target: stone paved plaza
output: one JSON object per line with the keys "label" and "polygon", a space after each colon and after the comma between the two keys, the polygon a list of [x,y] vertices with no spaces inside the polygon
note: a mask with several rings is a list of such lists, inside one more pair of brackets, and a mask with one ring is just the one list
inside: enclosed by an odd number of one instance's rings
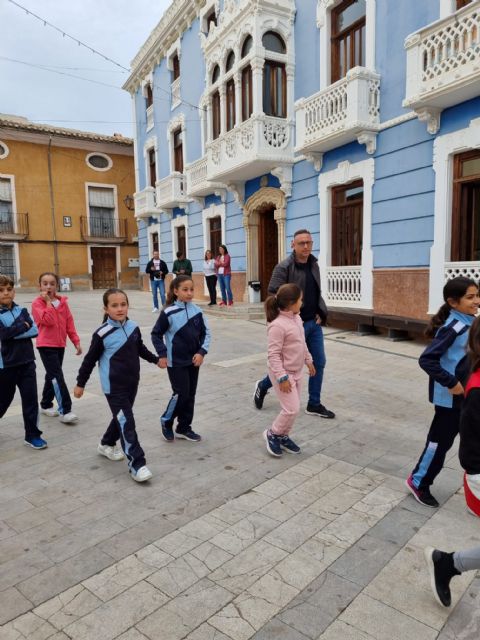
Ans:
{"label": "stone paved plaza", "polygon": [[[429,640],[478,639],[480,624],[480,582],[472,572],[453,580],[453,606],[447,611],[433,601],[422,551],[427,544],[450,550],[480,543],[480,523],[466,513],[461,489],[462,475],[454,449],[433,490],[442,505],[437,511],[421,506],[407,493],[403,482],[423,444],[432,411],[427,402],[427,381],[416,362],[423,345],[413,342],[392,343],[381,337],[363,337],[333,328],[326,329],[327,365],[323,401],[338,414],[333,422],[300,414],[294,432],[303,454],[274,459],[266,453],[261,434],[276,414],[278,404],[270,394],[261,413],[252,404],[253,382],[265,372],[266,334],[263,322],[210,318],[214,343],[201,371],[194,427],[205,439],[200,443],[166,443],[161,437],[158,419],[170,396],[167,373],[145,362],[136,407],[137,428],[154,478],[142,486],[131,481],[124,462],[111,462],[96,454],[96,446],[110,416],[95,372],[82,399],[73,403],[81,421],[72,427],[42,416],[41,423],[49,448],[38,452],[24,447],[19,397],[0,424],[0,640],[114,640],[268,640]],[[102,316],[101,292],[71,293],[70,300],[85,351]],[[131,292],[130,316],[140,324],[147,345],[154,320],[149,293]],[[69,347],[64,368],[72,388],[80,360]],[[19,293],[17,301],[29,304],[34,294]],[[43,376],[42,364],[38,362],[39,383]]]}

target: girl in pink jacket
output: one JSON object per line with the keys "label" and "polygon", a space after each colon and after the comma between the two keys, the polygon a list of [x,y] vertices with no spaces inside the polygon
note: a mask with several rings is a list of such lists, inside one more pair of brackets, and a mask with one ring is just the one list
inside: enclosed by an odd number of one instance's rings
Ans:
{"label": "girl in pink jacket", "polygon": [[312,357],[307,348],[305,341],[303,324],[299,315],[303,299],[301,289],[295,284],[285,284],[279,288],[276,295],[269,296],[264,304],[268,325],[267,329],[268,339],[268,369],[273,388],[280,401],[281,410],[271,427],[264,432],[267,450],[272,456],[281,457],[283,450],[292,453],[300,453],[300,448],[288,437],[300,408],[300,397],[303,365],[307,366],[310,376],[316,375]]}
{"label": "girl in pink jacket", "polygon": [[[45,382],[41,402],[41,413],[50,417],[60,416],[60,421],[66,424],[72,424],[78,420],[77,416],[72,412],[72,401],[64,377],[62,368],[67,336],[75,346],[76,355],[80,355],[82,351],[79,337],[76,331],[74,321],[66,297],[57,294],[59,283],[57,275],[53,273],[47,272],[39,276],[40,295],[32,302],[32,314],[38,327],[38,334],[36,345],[46,371]],[[57,398],[58,410],[53,405],[53,398]]]}

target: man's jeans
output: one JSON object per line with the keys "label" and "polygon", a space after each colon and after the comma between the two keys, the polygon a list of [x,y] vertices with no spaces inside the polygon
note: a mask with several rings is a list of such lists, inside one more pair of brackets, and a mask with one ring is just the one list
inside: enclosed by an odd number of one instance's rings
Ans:
{"label": "man's jeans", "polygon": [[[315,376],[309,378],[309,383],[308,387],[309,395],[308,404],[316,406],[320,405],[321,390],[323,379],[323,375],[326,361],[323,332],[321,325],[317,324],[315,320],[304,321],[305,340],[308,348],[312,356],[316,372]],[[266,392],[273,386],[268,375],[260,381],[260,388]]]}
{"label": "man's jeans", "polygon": [[153,307],[159,310],[158,297],[158,292],[160,292],[160,296],[162,304],[162,306],[165,305],[165,284],[163,279],[159,280],[151,280],[151,286],[153,301]]}

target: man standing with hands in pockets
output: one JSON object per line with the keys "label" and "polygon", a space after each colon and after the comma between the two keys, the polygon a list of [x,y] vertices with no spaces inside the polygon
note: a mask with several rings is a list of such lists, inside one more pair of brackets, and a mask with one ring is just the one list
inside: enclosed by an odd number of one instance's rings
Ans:
{"label": "man standing with hands in pockets", "polygon": [[[293,282],[299,286],[303,294],[303,303],[300,313],[304,328],[306,344],[312,356],[316,373],[309,380],[309,395],[306,414],[329,419],[333,419],[336,415],[321,403],[321,389],[326,361],[322,325],[326,325],[327,315],[327,307],[321,294],[320,273],[317,260],[312,254],[313,240],[310,232],[304,228],[295,232],[291,245],[292,251],[291,255],[275,266],[268,288],[268,294],[275,294],[281,285]],[[272,384],[268,376],[255,383],[254,402],[257,409],[261,409],[266,395]]]}
{"label": "man standing with hands in pockets", "polygon": [[165,305],[165,283],[164,281],[165,277],[168,273],[168,268],[166,263],[160,259],[158,251],[154,251],[152,259],[147,263],[145,271],[150,277],[153,302],[152,312],[159,312],[158,293],[159,291],[162,305]]}

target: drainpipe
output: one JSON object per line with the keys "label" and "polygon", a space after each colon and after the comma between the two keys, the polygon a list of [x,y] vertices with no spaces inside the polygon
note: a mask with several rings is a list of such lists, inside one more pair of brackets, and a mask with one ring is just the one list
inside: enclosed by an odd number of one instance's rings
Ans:
{"label": "drainpipe", "polygon": [[59,268],[58,249],[56,229],[55,208],[54,202],[53,183],[52,177],[51,156],[51,152],[52,136],[49,137],[48,152],[48,171],[49,185],[50,201],[51,211],[52,233],[53,242],[54,260],[54,271],[57,276],[59,275]]}

